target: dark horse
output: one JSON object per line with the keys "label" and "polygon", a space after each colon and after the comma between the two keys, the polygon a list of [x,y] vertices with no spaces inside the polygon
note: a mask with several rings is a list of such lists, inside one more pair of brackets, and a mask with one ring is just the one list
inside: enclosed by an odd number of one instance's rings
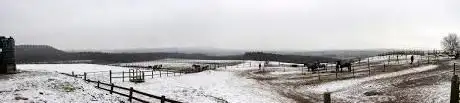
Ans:
{"label": "dark horse", "polygon": [[202,71],[207,70],[209,69],[209,65],[202,66],[200,65],[194,64],[191,66],[195,69],[194,70],[198,71]]}
{"label": "dark horse", "polygon": [[326,66],[324,64],[320,64],[319,62],[315,63],[306,63],[304,64],[307,68],[308,71],[317,71],[319,67],[320,68],[324,68]]}
{"label": "dark horse", "polygon": [[348,68],[348,72],[351,72],[352,70],[352,63],[348,62],[344,63],[341,63],[341,61],[337,61],[336,68],[336,72],[339,72],[339,68],[341,73],[342,71],[343,73],[343,68]]}

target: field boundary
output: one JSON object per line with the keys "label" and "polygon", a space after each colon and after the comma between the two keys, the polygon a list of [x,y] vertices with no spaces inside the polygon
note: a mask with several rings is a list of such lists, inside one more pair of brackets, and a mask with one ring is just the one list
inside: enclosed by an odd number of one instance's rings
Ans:
{"label": "field boundary", "polygon": [[[129,88],[115,85],[112,83],[104,83],[99,81],[95,81],[88,79],[84,79],[84,81],[97,84],[95,87],[102,90],[109,91],[110,93],[111,94],[115,93],[116,94],[130,98],[127,100],[131,102],[132,102],[133,99],[143,103],[152,103],[145,100],[138,98],[140,97],[135,97],[134,98],[133,93],[135,93],[152,98],[153,98],[157,99],[161,101],[161,103],[169,102],[170,103],[183,103],[175,100],[169,99],[167,99],[164,95],[162,96],[158,96],[147,93],[137,90],[133,89],[133,87],[131,87]],[[61,74],[77,78],[81,78],[80,75],[74,75],[66,73],[59,73]],[[129,94],[123,94],[122,92],[114,90],[115,89],[119,89],[127,91],[129,91]],[[100,85],[111,87],[109,88],[104,88]]]}

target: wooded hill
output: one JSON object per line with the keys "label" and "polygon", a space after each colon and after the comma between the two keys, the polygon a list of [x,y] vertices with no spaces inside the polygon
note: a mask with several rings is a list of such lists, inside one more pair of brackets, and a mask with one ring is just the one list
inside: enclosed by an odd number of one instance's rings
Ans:
{"label": "wooded hill", "polygon": [[263,60],[287,62],[296,63],[304,63],[320,61],[324,62],[327,61],[333,62],[339,59],[316,56],[285,55],[257,52],[248,52],[243,55],[217,56],[210,56],[203,54],[196,54],[174,53],[115,53],[93,52],[68,52],[60,50],[50,46],[44,45],[17,45],[16,48],[16,59],[17,63],[21,64],[28,63],[56,63],[64,61],[81,60],[91,60],[90,63],[103,64],[115,63],[128,62],[132,62],[147,61],[163,59],[168,58],[196,59],[211,60]]}

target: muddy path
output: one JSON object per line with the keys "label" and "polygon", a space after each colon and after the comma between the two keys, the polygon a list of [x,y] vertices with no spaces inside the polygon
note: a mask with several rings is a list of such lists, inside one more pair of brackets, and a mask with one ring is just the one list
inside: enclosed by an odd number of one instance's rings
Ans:
{"label": "muddy path", "polygon": [[[435,69],[417,73],[375,80],[366,82],[361,85],[355,86],[343,91],[338,91],[337,95],[333,94],[333,101],[336,102],[419,102],[420,98],[413,95],[418,95],[417,93],[424,90],[414,90],[414,88],[437,85],[443,82],[449,81],[452,73],[450,68],[452,68],[447,59],[438,63],[439,66]],[[385,70],[383,70],[383,64],[374,63],[376,64],[371,66],[371,75],[369,75],[369,71],[367,66],[363,65],[353,68],[357,71],[353,73],[346,72],[339,73],[340,78],[337,78],[335,72],[331,71],[322,72],[319,75],[311,72],[273,75],[270,70],[265,71],[253,70],[242,71],[239,75],[249,78],[257,80],[263,85],[268,86],[282,95],[294,100],[299,103],[313,103],[322,102],[323,99],[322,94],[315,93],[303,90],[305,86],[316,85],[329,82],[345,80],[356,78],[361,78],[400,71],[412,68],[426,66],[427,64],[418,65],[418,64],[409,65],[411,64],[386,65]],[[383,88],[363,87],[365,86],[372,85],[380,86],[381,84],[385,84]],[[358,95],[360,96],[352,96],[346,97],[349,95]],[[375,95],[387,95],[380,97]],[[345,94],[345,96],[340,95]],[[369,89],[362,89],[367,88]],[[401,91],[403,92],[396,92]],[[405,99],[410,98],[412,99]]]}
{"label": "muddy path", "polygon": [[359,86],[353,87],[346,90],[337,92],[336,97],[340,98],[343,100],[347,100],[347,102],[389,102],[420,103],[444,103],[449,101],[450,85],[449,83],[453,73],[452,70],[453,66],[448,64],[448,62],[439,63],[437,68],[432,70],[417,73],[408,75],[397,76],[397,77],[381,79],[364,83]]}

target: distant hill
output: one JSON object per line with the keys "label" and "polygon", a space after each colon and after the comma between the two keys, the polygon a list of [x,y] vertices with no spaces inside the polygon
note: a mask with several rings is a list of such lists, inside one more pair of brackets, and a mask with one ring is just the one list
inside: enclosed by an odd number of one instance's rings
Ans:
{"label": "distant hill", "polygon": [[[248,51],[238,50],[223,49],[217,48],[208,48],[198,47],[192,48],[194,47],[190,47],[186,48],[145,48],[129,49],[107,50],[81,50],[75,51],[75,50],[72,52],[97,52],[120,53],[173,53],[196,54],[203,54],[211,56],[222,56],[239,55],[243,55],[243,54]],[[382,53],[397,50],[395,49],[364,49],[362,50],[334,50],[312,51],[303,51],[299,50],[295,51],[294,50],[290,51],[281,50],[277,51],[263,51],[261,52],[269,53],[287,55],[310,56],[317,56],[333,58],[342,59],[346,59],[361,58],[365,57],[374,56]]]}
{"label": "distant hill", "polygon": [[46,45],[17,45],[15,46],[16,52],[16,54],[32,54],[30,53],[37,54],[53,54],[64,53],[66,52],[57,49],[53,47]]}
{"label": "distant hill", "polygon": [[178,53],[174,52],[170,53],[166,52],[142,53],[118,53],[96,52],[67,52],[54,48],[50,46],[42,45],[18,45],[16,48],[16,61],[19,63],[45,63],[49,62],[53,63],[55,62],[60,63],[63,61],[88,60],[92,60],[92,63],[103,64],[123,62],[131,62],[146,61],[162,59],[169,58],[197,59],[218,60],[260,60],[258,56],[266,58],[262,60],[278,61],[300,63],[316,61],[334,61],[339,59],[325,57],[315,56],[284,55],[278,54],[268,54],[270,53],[259,55],[254,55],[250,53],[235,55],[218,56],[208,55],[197,53],[192,54],[184,53]]}
{"label": "distant hill", "polygon": [[245,53],[245,51],[235,50],[225,49],[215,48],[195,47],[191,47],[187,48],[142,48],[128,49],[124,49],[104,50],[72,50],[72,52],[99,52],[118,53],[175,53],[194,54],[204,54],[212,56],[220,56],[237,55],[241,55]]}
{"label": "distant hill", "polygon": [[284,51],[278,52],[271,52],[273,53],[289,55],[295,55],[312,56],[317,56],[333,58],[342,59],[347,59],[360,58],[372,56],[375,56],[379,54],[391,51],[393,51],[396,49],[367,49],[365,50],[336,50],[318,51],[294,51],[288,52]]}
{"label": "distant hill", "polygon": [[64,59],[67,55],[67,53],[63,51],[57,49],[53,47],[45,45],[17,45],[15,48],[16,59],[19,63],[24,62],[30,62],[49,61],[56,61]]}
{"label": "distant hill", "polygon": [[243,57],[246,59],[250,60],[269,61],[277,61],[293,63],[304,63],[323,62],[334,62],[339,60],[341,59],[332,58],[317,56],[309,56],[291,55],[285,55],[269,53],[257,52],[248,52],[243,55]]}

